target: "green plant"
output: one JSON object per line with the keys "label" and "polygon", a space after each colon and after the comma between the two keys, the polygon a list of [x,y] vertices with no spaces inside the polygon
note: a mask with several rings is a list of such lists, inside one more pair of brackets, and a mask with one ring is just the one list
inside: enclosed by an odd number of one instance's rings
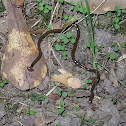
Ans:
{"label": "green plant", "polygon": [[109,59],[114,60],[115,59],[115,55],[110,53],[106,53],[106,58]]}
{"label": "green plant", "polygon": [[91,118],[87,120],[89,123],[95,123],[96,121],[96,119],[91,119]]}
{"label": "green plant", "polygon": [[66,115],[68,114],[64,113],[65,109],[65,104],[63,100],[61,100],[60,103],[60,108],[56,109],[58,110],[58,114],[62,115],[64,117],[68,116]]}
{"label": "green plant", "polygon": [[83,85],[83,89],[85,90],[89,90],[90,88],[90,86]]}
{"label": "green plant", "polygon": [[80,111],[80,107],[76,107],[74,108],[78,111]]}
{"label": "green plant", "polygon": [[70,94],[71,98],[72,97],[75,95],[72,91]]}
{"label": "green plant", "polygon": [[0,84],[0,87],[4,87],[6,83],[7,85],[8,81],[7,80],[3,80]]}
{"label": "green plant", "polygon": [[29,109],[27,112],[28,115],[35,115],[36,113],[37,112],[33,109]]}
{"label": "green plant", "polygon": [[61,124],[56,124],[56,126],[61,126]]}
{"label": "green plant", "polygon": [[118,44],[115,42],[111,45],[115,48],[112,49],[116,52],[120,51],[119,50]]}
{"label": "green plant", "polygon": [[47,13],[52,10],[52,6],[47,3],[49,2],[45,2],[45,5],[41,0],[37,0],[38,4],[38,8],[39,10],[45,12],[43,13]]}
{"label": "green plant", "polygon": [[67,55],[68,45],[69,42],[74,43],[75,43],[75,39],[71,32],[67,32],[66,34],[62,33],[59,35],[60,43],[56,43],[55,48],[57,51],[61,51],[62,53],[62,59],[67,59]]}
{"label": "green plant", "polygon": [[113,104],[116,104],[117,103],[117,99],[115,98],[112,99]]}

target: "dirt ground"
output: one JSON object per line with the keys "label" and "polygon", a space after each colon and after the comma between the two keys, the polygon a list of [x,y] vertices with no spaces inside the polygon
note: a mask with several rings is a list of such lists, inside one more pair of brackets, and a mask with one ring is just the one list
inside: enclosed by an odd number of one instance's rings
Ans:
{"label": "dirt ground", "polygon": [[[126,34],[120,33],[114,33],[114,29],[111,27],[107,27],[106,23],[110,21],[110,19],[105,17],[105,15],[98,15],[97,18],[93,15],[93,25],[95,21],[98,22],[98,25],[94,26],[94,33],[95,41],[99,47],[103,43],[104,47],[99,53],[96,49],[96,58],[98,63],[104,65],[105,69],[99,64],[98,69],[100,72],[100,81],[96,87],[94,92],[95,96],[91,104],[88,102],[90,94],[90,90],[84,90],[83,86],[81,88],[77,89],[68,88],[62,84],[59,85],[58,88],[62,89],[62,92],[67,92],[67,97],[63,98],[62,96],[57,95],[57,87],[44,101],[34,100],[32,101],[28,96],[28,94],[46,94],[59,83],[50,81],[51,76],[58,73],[57,69],[61,68],[61,65],[66,70],[71,73],[76,77],[80,79],[82,85],[84,85],[86,80],[95,76],[94,74],[85,70],[80,68],[73,63],[71,56],[71,51],[74,44],[68,44],[68,51],[67,60],[63,60],[61,57],[61,52],[56,51],[53,47],[54,53],[50,53],[50,49],[47,43],[50,42],[57,37],[57,35],[51,36],[48,40],[44,39],[41,45],[48,69],[47,75],[43,83],[39,86],[33,89],[26,91],[21,91],[15,88],[12,84],[8,83],[4,87],[0,87],[0,126],[63,126],[126,126],[126,88],[124,87],[117,81],[111,77],[109,72],[106,69],[107,69],[113,73],[115,73],[116,77],[126,85],[126,60],[121,60],[120,62],[116,62],[121,55],[121,51],[117,52],[113,51],[112,46],[113,42],[126,42]],[[86,48],[85,42],[88,37],[88,33],[85,27],[86,26],[84,21],[80,22],[81,30],[81,35],[76,53],[76,58],[82,63],[87,62],[92,64],[92,55],[91,50]],[[35,15],[37,3],[33,1],[27,4],[26,13],[26,18],[29,30],[32,31],[40,28],[42,23],[41,21],[34,26],[35,22],[39,20],[43,16],[39,14]],[[8,33],[7,32],[7,15],[6,11],[0,13],[0,30],[1,28],[0,37],[0,60],[2,63],[2,57],[6,46]],[[61,5],[61,9],[65,8],[63,13],[69,15],[77,15],[78,20],[82,19],[83,15],[74,11],[68,11],[67,5],[63,7]],[[60,114],[57,113],[57,108],[60,108],[60,101],[63,100],[65,104],[65,108],[64,112],[68,115],[64,117]],[[106,59],[105,54],[109,52],[117,56],[115,60]],[[34,41],[36,43],[40,35],[31,34]],[[27,112],[31,109],[34,112],[29,116]],[[73,29],[72,32],[75,36],[76,34],[75,28]],[[62,25],[66,22],[62,18]],[[74,93],[74,96],[70,96],[71,92]],[[45,23],[42,27],[44,27],[49,23]],[[0,79],[2,83],[2,76],[0,75]],[[79,106],[80,110],[74,108]],[[92,65],[88,66],[92,69]],[[31,5],[34,5],[31,9]],[[56,21],[59,19],[55,19],[55,23]],[[57,58],[60,63],[57,62]],[[126,49],[123,50],[126,52]],[[124,24],[124,28],[126,27]],[[88,86],[91,87],[91,85]]]}

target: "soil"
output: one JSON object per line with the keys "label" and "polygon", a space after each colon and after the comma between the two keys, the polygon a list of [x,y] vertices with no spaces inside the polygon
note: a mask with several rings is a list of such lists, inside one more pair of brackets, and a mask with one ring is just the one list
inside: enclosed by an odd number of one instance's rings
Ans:
{"label": "soil", "polygon": [[[98,69],[101,75],[99,83],[95,89],[95,96],[91,104],[88,102],[90,94],[90,90],[84,90],[83,85],[92,86],[85,83],[85,80],[95,77],[94,73],[87,72],[87,71],[76,66],[73,62],[71,58],[71,51],[74,44],[68,44],[68,51],[67,60],[63,60],[60,52],[56,51],[54,47],[55,57],[52,52],[50,54],[50,49],[47,43],[52,42],[57,36],[52,37],[43,40],[42,45],[41,45],[48,69],[48,73],[43,83],[39,86],[33,89],[26,91],[21,91],[15,88],[12,84],[8,83],[4,87],[0,87],[0,126],[60,126],[59,123],[62,126],[126,126],[126,88],[121,84],[111,77],[109,72],[106,69],[111,70],[113,69],[117,78],[125,84],[126,84],[126,60],[122,60],[119,62],[117,62],[118,58],[122,55],[122,48],[117,52],[113,51],[112,45],[114,41],[119,43],[126,42],[126,35],[121,33],[113,34],[113,28],[107,28],[105,23],[111,19],[107,18],[105,20],[105,15],[98,15],[98,20],[102,25],[101,29],[97,24],[94,28],[94,33],[95,41],[99,47],[103,43],[104,47],[99,53],[96,48],[96,55],[97,61],[100,65],[98,65]],[[58,86],[64,91],[62,92],[67,92],[68,96],[64,98],[61,96],[57,95],[57,89],[53,90],[53,91],[44,101],[36,100],[31,100],[28,94],[33,94],[44,95],[48,93],[59,82],[53,82],[50,80],[51,76],[58,73],[57,69],[61,68],[61,64],[64,69],[71,73],[76,77],[79,78],[82,84],[82,87],[78,89],[74,89],[67,87],[62,84]],[[92,54],[90,50],[86,47],[85,43],[88,39],[88,33],[85,27],[85,21],[80,22],[81,30],[81,35],[76,53],[76,58],[82,63],[87,62],[91,64],[87,65],[93,69],[92,62]],[[37,2],[31,1],[26,4],[26,18],[29,30],[39,29],[41,27],[45,28],[49,21],[42,19],[37,25],[33,26],[42,16],[40,13],[36,15],[36,11],[37,5],[33,5]],[[0,35],[0,51],[1,63],[7,39],[7,26],[5,22],[3,25],[0,25],[0,29],[4,29],[3,30]],[[71,15],[77,15],[78,20],[82,19],[83,15],[74,11],[69,11],[68,5],[64,5],[59,9],[64,9],[64,14]],[[60,101],[63,100],[65,104],[65,108],[64,112],[68,115],[64,118],[62,115],[57,113],[57,109],[60,108]],[[105,55],[109,52],[116,56],[116,59],[114,60],[107,59]],[[6,22],[6,12],[0,14],[0,20]],[[33,40],[37,43],[39,35],[32,34]],[[30,116],[28,113],[29,110],[34,110]],[[72,32],[76,37],[76,32],[73,28]],[[62,18],[62,25],[66,22]],[[76,110],[78,109],[74,108],[79,106],[81,110]],[[59,20],[57,18],[53,20],[56,22]],[[74,96],[70,96],[70,93],[74,93]],[[5,78],[0,77],[1,81]],[[101,65],[105,66],[105,70]],[[34,7],[30,8],[32,4]],[[124,54],[126,51],[124,48]],[[60,63],[57,62],[57,58]]]}

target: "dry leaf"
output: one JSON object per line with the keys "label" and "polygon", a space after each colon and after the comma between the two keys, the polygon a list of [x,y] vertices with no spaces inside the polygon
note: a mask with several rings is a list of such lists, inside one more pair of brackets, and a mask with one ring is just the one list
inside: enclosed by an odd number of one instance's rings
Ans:
{"label": "dry leaf", "polygon": [[81,87],[81,83],[79,79],[77,78],[71,77],[69,78],[68,79],[68,86],[74,88],[80,88]]}
{"label": "dry leaf", "polygon": [[72,74],[63,69],[58,69],[58,70],[61,74],[58,75],[54,74],[51,79],[51,81],[57,81],[67,86],[74,88],[80,88],[81,87],[81,83],[79,79],[72,76]]}
{"label": "dry leaf", "polygon": [[[115,79],[110,73],[109,78],[109,79],[112,83],[113,82],[115,88],[119,87],[119,85],[117,79]],[[115,65],[116,64],[113,64],[111,69],[110,70],[111,73],[116,76],[115,73],[114,69]]]}
{"label": "dry leaf", "polygon": [[42,126],[51,122],[55,120],[57,118],[55,117],[49,117],[44,119],[42,118],[35,118],[34,121],[36,125],[37,126]]}

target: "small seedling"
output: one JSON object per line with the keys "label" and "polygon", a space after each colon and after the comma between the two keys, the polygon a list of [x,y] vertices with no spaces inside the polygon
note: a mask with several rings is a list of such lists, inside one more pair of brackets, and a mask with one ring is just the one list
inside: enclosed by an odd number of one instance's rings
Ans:
{"label": "small seedling", "polygon": [[37,112],[33,109],[29,109],[27,112],[28,115],[35,115],[36,113]]}
{"label": "small seedling", "polygon": [[126,48],[126,42],[122,42],[124,43],[121,43],[121,47],[124,48]]}
{"label": "small seedling", "polygon": [[102,45],[98,47],[98,52],[102,50],[103,47],[104,49],[104,45],[102,43]]}
{"label": "small seedling", "polygon": [[65,109],[65,104],[63,100],[61,100],[60,103],[60,108],[56,109],[58,110],[58,114],[62,115],[64,117],[68,116],[66,115],[68,114],[64,113]]}
{"label": "small seedling", "polygon": [[88,80],[86,80],[85,83],[87,84],[91,84],[92,82],[92,80],[90,79]]}
{"label": "small seedling", "polygon": [[80,111],[80,107],[76,107],[74,108],[78,111]]}
{"label": "small seedling", "polygon": [[108,59],[114,60],[115,59],[115,55],[113,54],[107,53],[106,56],[107,60]]}
{"label": "small seedling", "polygon": [[8,81],[7,80],[3,80],[0,84],[0,87],[4,87],[6,83],[7,85]]}
{"label": "small seedling", "polygon": [[58,87],[57,89],[57,93],[60,97],[62,94],[62,89]]}
{"label": "small seedling", "polygon": [[67,96],[67,92],[63,92],[62,95],[63,98],[66,98]]}
{"label": "small seedling", "polygon": [[71,32],[67,32],[66,34],[62,33],[58,36],[60,40],[60,44],[58,43],[56,43],[55,48],[57,51],[61,51],[62,53],[62,59],[66,60],[67,58],[68,42],[69,43],[70,41],[73,45],[75,43],[75,39]]}
{"label": "small seedling", "polygon": [[91,119],[91,118],[87,120],[89,123],[95,123],[96,121],[96,119]]}
{"label": "small seedling", "polygon": [[117,102],[116,98],[113,98],[112,100],[113,104],[116,104]]}
{"label": "small seedling", "polygon": [[83,85],[84,90],[89,90],[90,88],[90,86]]}
{"label": "small seedling", "polygon": [[70,94],[71,98],[72,97],[75,95],[72,91]]}
{"label": "small seedling", "polygon": [[52,10],[52,6],[48,4],[48,3],[47,1],[44,5],[44,3],[40,1],[38,1],[38,8],[39,10],[45,12],[43,13],[47,13]]}
{"label": "small seedling", "polygon": [[56,126],[61,126],[61,124],[56,124]]}
{"label": "small seedling", "polygon": [[112,46],[115,47],[112,49],[116,52],[118,52],[119,48],[117,43],[115,41]]}

